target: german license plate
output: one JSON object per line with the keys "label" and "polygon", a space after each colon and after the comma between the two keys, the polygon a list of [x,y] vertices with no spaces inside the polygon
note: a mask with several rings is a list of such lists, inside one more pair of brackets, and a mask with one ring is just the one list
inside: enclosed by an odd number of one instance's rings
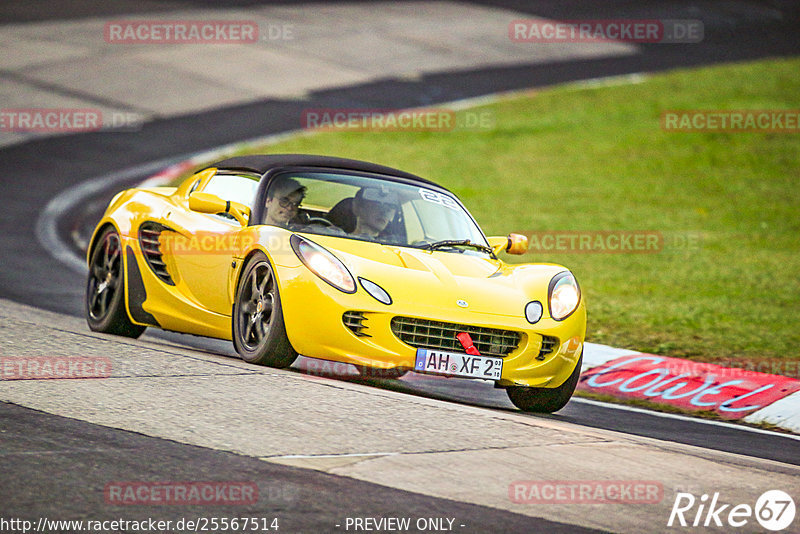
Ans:
{"label": "german license plate", "polygon": [[497,380],[501,379],[503,359],[494,357],[478,356],[427,349],[417,349],[415,365],[415,371],[421,372],[463,377]]}

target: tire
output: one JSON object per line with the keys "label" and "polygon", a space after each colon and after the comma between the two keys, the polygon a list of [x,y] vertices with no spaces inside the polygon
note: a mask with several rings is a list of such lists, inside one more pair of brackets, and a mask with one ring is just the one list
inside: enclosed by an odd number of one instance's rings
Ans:
{"label": "tire", "polygon": [[88,325],[92,331],[118,335],[131,338],[137,338],[145,331],[146,327],[132,323],[127,313],[124,300],[125,294],[125,278],[123,270],[123,258],[121,241],[118,232],[112,227],[108,227],[99,237],[90,256],[89,273],[87,283],[85,303],[85,312]]}
{"label": "tire", "polygon": [[399,368],[382,368],[362,366],[356,366],[357,369],[360,375],[365,378],[394,379],[398,379],[407,374],[407,370]]}
{"label": "tire", "polygon": [[243,360],[250,363],[278,368],[288,367],[294,362],[298,355],[291,345],[286,334],[279,293],[275,278],[274,271],[267,258],[263,253],[257,253],[248,262],[243,271],[237,291],[232,314],[232,334],[234,347]]}
{"label": "tire", "polygon": [[582,352],[574,371],[561,386],[554,388],[543,388],[514,386],[507,388],[507,394],[512,403],[522,411],[540,413],[552,413],[558,411],[566,405],[572,396],[579,380],[582,362]]}

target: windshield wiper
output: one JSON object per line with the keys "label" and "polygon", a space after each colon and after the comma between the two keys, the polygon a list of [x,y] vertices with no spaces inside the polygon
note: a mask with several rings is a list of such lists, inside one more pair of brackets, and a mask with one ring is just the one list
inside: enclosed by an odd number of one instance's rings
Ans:
{"label": "windshield wiper", "polygon": [[418,248],[429,250],[434,250],[442,248],[462,246],[471,247],[483,252],[490,254],[492,253],[492,249],[484,245],[467,240],[444,240],[424,245]]}

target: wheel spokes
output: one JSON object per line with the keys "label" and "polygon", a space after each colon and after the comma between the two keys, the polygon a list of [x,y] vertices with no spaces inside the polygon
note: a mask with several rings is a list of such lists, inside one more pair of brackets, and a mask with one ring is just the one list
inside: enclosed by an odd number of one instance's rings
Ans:
{"label": "wheel spokes", "polygon": [[245,329],[243,337],[246,344],[249,344],[252,335],[253,329],[253,322],[245,315]]}
{"label": "wheel spokes", "polygon": [[251,286],[250,291],[250,298],[257,301],[259,297],[259,289],[257,279],[257,269],[254,269],[251,274],[251,278],[250,283]]}
{"label": "wheel spokes", "polygon": [[269,286],[272,279],[270,270],[267,270],[261,283],[259,287],[259,293],[262,300],[269,292]]}
{"label": "wheel spokes", "polygon": [[108,303],[110,298],[111,292],[106,290],[99,294],[100,310],[100,317],[105,316],[108,308]]}
{"label": "wheel spokes", "polygon": [[262,316],[266,318],[268,323],[271,318],[273,307],[273,299],[271,294],[267,294],[265,299],[261,302],[263,302],[262,312]]}
{"label": "wheel spokes", "polygon": [[121,249],[119,238],[112,233],[107,235],[102,244],[98,248],[94,254],[90,270],[91,277],[89,303],[89,313],[93,318],[102,320],[108,312],[111,301],[119,284],[121,269]]}
{"label": "wheel spokes", "polygon": [[266,334],[266,330],[265,325],[262,318],[260,316],[255,323],[255,331],[257,334],[257,343],[261,343],[264,338]]}
{"label": "wheel spokes", "polygon": [[120,247],[115,235],[109,235],[109,238],[104,245],[104,251],[103,266],[109,271],[113,270],[116,264],[120,254]]}
{"label": "wheel spokes", "polygon": [[105,278],[106,272],[103,266],[99,264],[95,260],[92,267],[92,274],[97,281],[101,281]]}
{"label": "wheel spokes", "polygon": [[252,350],[264,342],[268,334],[274,307],[274,281],[271,269],[265,264],[254,267],[244,284],[245,290],[242,292],[238,315],[238,319],[242,334],[242,340],[247,347]]}
{"label": "wheel spokes", "polygon": [[256,308],[257,303],[253,300],[249,300],[242,303],[240,309],[241,314],[243,314],[246,318],[250,319],[254,313]]}
{"label": "wheel spokes", "polygon": [[92,291],[91,298],[89,306],[91,314],[96,316],[95,311],[97,307],[99,297],[102,291],[98,291],[96,288]]}

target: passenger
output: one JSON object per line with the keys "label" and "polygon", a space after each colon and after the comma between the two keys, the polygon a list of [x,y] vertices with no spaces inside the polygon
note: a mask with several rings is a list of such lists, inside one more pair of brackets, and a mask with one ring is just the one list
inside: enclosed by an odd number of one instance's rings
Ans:
{"label": "passenger", "polygon": [[373,187],[364,187],[359,190],[354,198],[352,208],[353,213],[356,218],[356,225],[351,235],[375,238],[379,236],[395,218],[398,208],[398,197],[396,193],[385,188]]}
{"label": "passenger", "polygon": [[302,202],[307,189],[294,179],[288,178],[278,178],[275,182],[270,185],[266,206],[265,224],[286,227],[296,217],[299,207]]}

